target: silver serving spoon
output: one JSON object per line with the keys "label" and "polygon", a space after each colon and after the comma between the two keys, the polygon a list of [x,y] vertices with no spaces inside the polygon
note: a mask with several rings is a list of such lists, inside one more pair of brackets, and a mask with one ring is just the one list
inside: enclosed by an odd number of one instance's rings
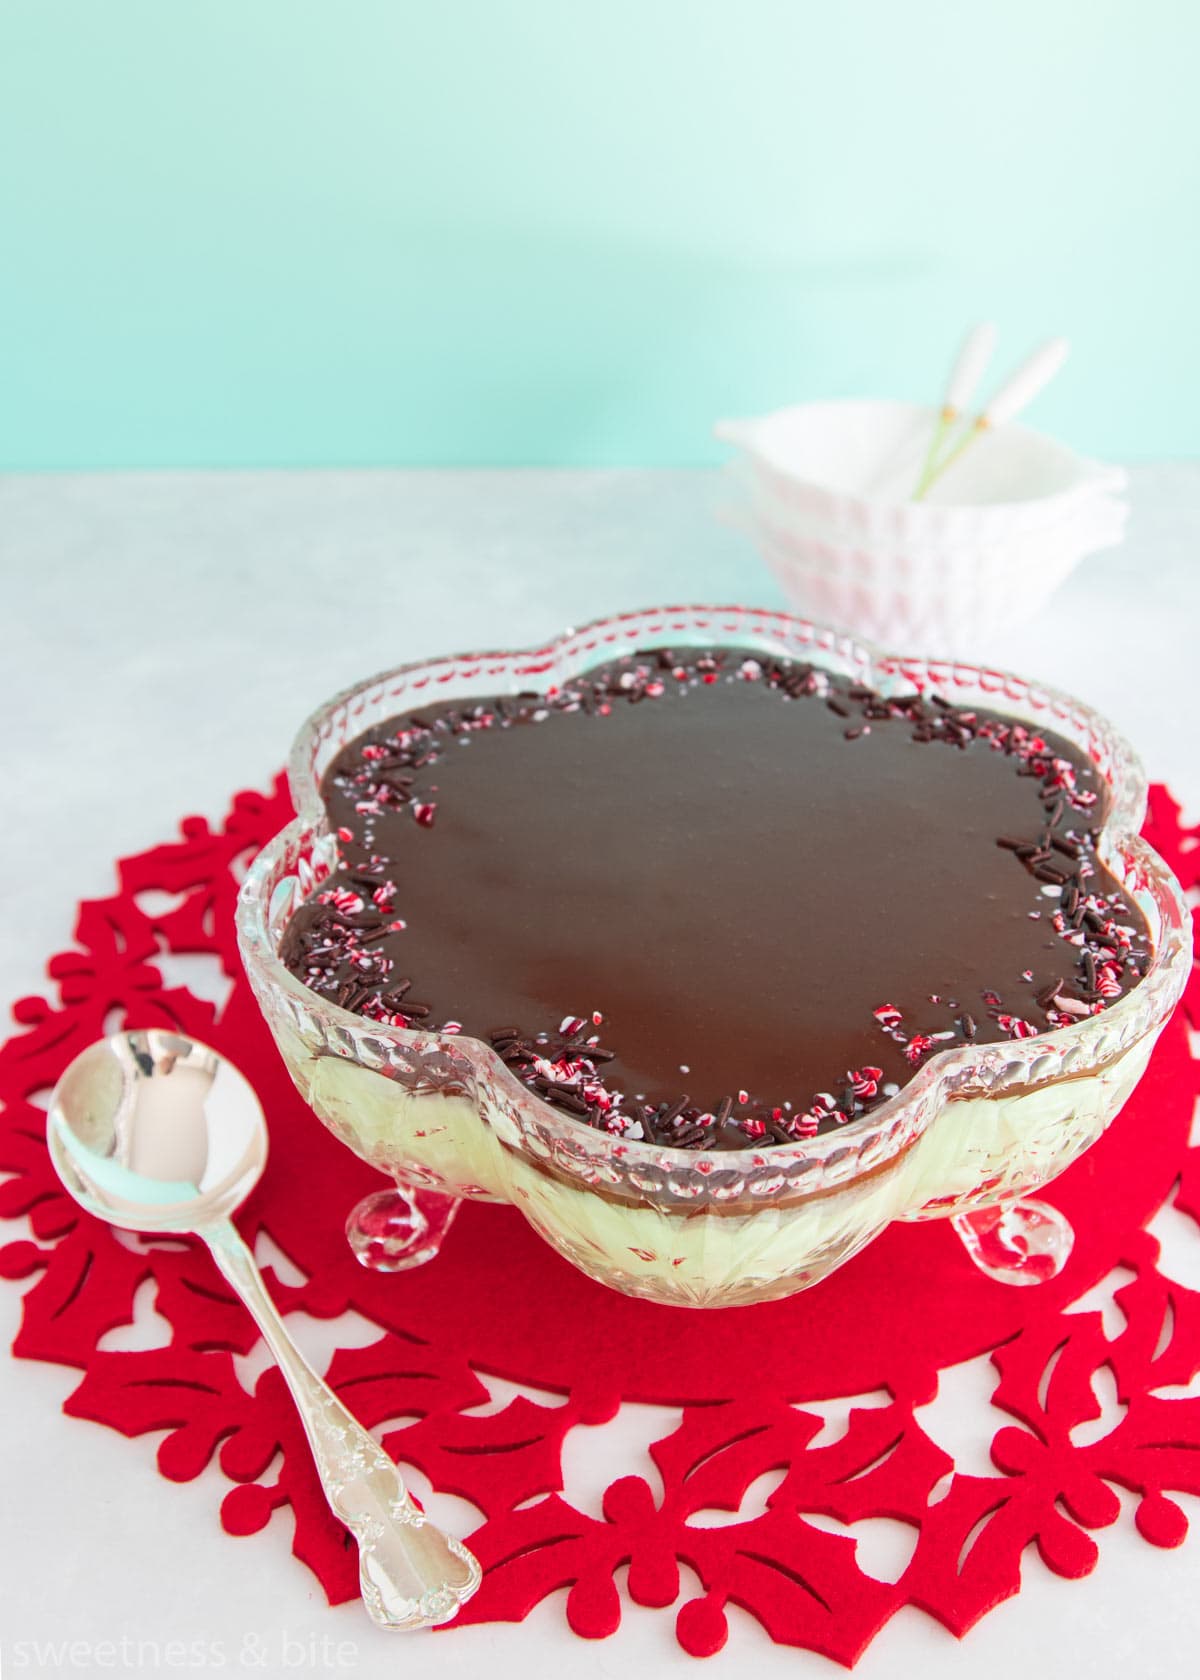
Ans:
{"label": "silver serving spoon", "polygon": [[481,1583],[480,1564],[462,1544],[442,1533],[414,1505],[392,1460],[302,1358],[268,1295],[253,1256],[229,1219],[259,1179],[267,1156],[267,1131],[254,1089],[232,1064],[202,1044],[166,1030],[119,1033],[88,1048],[71,1063],[52,1093],[47,1132],[51,1158],[67,1190],[90,1214],[137,1233],[193,1233],[207,1244],[220,1270],[248,1308],[279,1365],[302,1419],[329,1506],[358,1539],[362,1598],[374,1621],[391,1630],[437,1625],[451,1619]]}

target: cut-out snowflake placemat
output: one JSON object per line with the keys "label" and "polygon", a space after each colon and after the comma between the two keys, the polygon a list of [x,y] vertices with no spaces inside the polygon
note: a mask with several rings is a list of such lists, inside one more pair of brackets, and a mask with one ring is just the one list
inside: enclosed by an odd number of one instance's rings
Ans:
{"label": "cut-out snowflake placemat", "polygon": [[[1058,1576],[1087,1574],[1128,1490],[1146,1542],[1178,1545],[1188,1522],[1172,1493],[1200,1493],[1200,1398],[1187,1391],[1200,1371],[1200,1293],[1164,1275],[1148,1224],[1165,1204],[1200,1224],[1200,1150],[1190,1139],[1200,1077],[1181,1012],[1165,1031],[1142,1085],[1104,1138],[1049,1191],[1076,1226],[1076,1248],[1062,1277],[1034,1290],[1005,1289],[974,1270],[945,1222],[894,1227],[821,1286],[780,1303],[695,1313],[622,1298],[573,1271],[509,1207],[466,1206],[438,1259],[417,1273],[388,1277],[363,1271],[344,1243],[344,1214],[378,1179],[319,1126],[292,1089],[240,971],[233,934],[233,898],[247,859],[291,814],[281,779],[270,796],[239,793],[221,830],[190,817],[179,840],[119,863],[116,894],[78,907],[75,948],[49,960],[53,995],[17,1003],[14,1034],[0,1049],[0,1216],[27,1219],[31,1235],[0,1250],[0,1270],[29,1286],[14,1354],[74,1367],[79,1376],[63,1410],[136,1436],[159,1432],[158,1468],[171,1481],[195,1478],[214,1457],[231,1484],[220,1517],[231,1536],[258,1533],[285,1503],[294,1517],[293,1549],[335,1604],[357,1593],[357,1553],[323,1501],[297,1417],[273,1367],[248,1392],[236,1365],[258,1335],[198,1244],[141,1243],[83,1216],[61,1191],[45,1151],[45,1099],[72,1056],[114,1026],[171,1026],[215,1045],[254,1080],[271,1126],[271,1161],[239,1224],[291,1262],[268,1276],[280,1308],[330,1320],[352,1312],[378,1329],[378,1338],[335,1352],[327,1373],[344,1400],[402,1461],[418,1467],[435,1490],[469,1500],[481,1516],[468,1540],[486,1568],[483,1587],[454,1624],[519,1620],[549,1594],[562,1594],[568,1625],[584,1638],[614,1634],[621,1620],[620,1571],[635,1602],[672,1611],[680,1644],[702,1656],[726,1641],[728,1603],[750,1612],[774,1639],[851,1664],[903,1604],[917,1606],[959,1635],[1018,1588],[1029,1548]],[[663,1408],[663,1433],[650,1447],[657,1487],[633,1465],[608,1483],[596,1513],[564,1493],[563,1443],[634,1402]],[[964,1474],[921,1424],[944,1371],[982,1357],[992,1361],[989,1474]],[[1147,834],[1187,886],[1196,886],[1200,851],[1165,789],[1153,789]],[[908,1526],[912,1553],[894,1581],[864,1569],[853,1529],[879,1519]],[[148,1285],[170,1340],[138,1351],[97,1346],[134,1319],[136,1295]],[[1117,1272],[1115,1323],[1074,1304]],[[826,1425],[831,1400],[869,1394],[875,1402],[848,1405],[838,1431]],[[488,1377],[527,1391],[489,1403]],[[1115,1398],[1108,1429],[1096,1394],[1106,1386]],[[1195,980],[1184,1003],[1196,1021]]]}

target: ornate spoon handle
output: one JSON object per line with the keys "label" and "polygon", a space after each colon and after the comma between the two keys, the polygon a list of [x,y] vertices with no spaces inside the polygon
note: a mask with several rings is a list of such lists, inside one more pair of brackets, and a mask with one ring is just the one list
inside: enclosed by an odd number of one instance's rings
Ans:
{"label": "ornate spoon handle", "polygon": [[402,1630],[435,1625],[450,1620],[478,1588],[482,1574],[478,1562],[460,1542],[443,1534],[413,1503],[395,1464],[302,1358],[269,1296],[254,1258],[232,1224],[224,1222],[199,1232],[207,1243],[220,1270],[251,1312],[278,1364],[299,1411],[329,1506],[356,1536],[360,1554],[360,1581],[363,1600],[374,1621],[385,1628]]}

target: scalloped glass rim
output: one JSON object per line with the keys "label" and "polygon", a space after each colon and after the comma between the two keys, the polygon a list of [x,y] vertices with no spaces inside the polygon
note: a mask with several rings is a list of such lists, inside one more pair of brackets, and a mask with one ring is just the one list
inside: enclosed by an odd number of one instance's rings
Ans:
{"label": "scalloped glass rim", "polygon": [[[1088,1048],[1124,1029],[1131,1043],[1163,1025],[1179,999],[1191,964],[1191,926],[1181,887],[1168,867],[1137,833],[1145,814],[1147,783],[1140,760],[1123,736],[1100,714],[1063,691],[1006,673],[951,660],[894,654],[844,632],[776,609],[702,605],[644,609],[591,622],[538,647],[467,654],[403,664],[340,692],[310,715],[294,741],[287,772],[299,815],[257,855],[238,894],[237,931],[245,962],[302,1009],[319,1009],[357,1053],[370,1040],[405,1050],[440,1050],[465,1059],[538,1117],[539,1128],[573,1149],[599,1158],[619,1153],[623,1163],[745,1172],[767,1164],[833,1168],[852,1134],[858,1155],[878,1141],[871,1165],[882,1165],[912,1142],[946,1101],[958,1096],[991,1094],[988,1078],[1052,1054],[1073,1055],[1075,1073],[1103,1064],[1107,1057],[1087,1059]],[[794,1145],[705,1152],[612,1138],[555,1110],[516,1078],[487,1044],[467,1036],[380,1025],[344,1010],[304,986],[279,960],[269,928],[271,900],[291,853],[333,843],[319,795],[320,775],[341,745],[390,715],[419,707],[422,698],[471,696],[549,688],[594,664],[643,647],[702,645],[711,642],[744,646],[749,654],[803,658],[836,673],[868,681],[886,695],[929,686],[1055,728],[1080,744],[1110,783],[1112,805],[1101,835],[1100,854],[1147,910],[1155,937],[1154,958],[1144,979],[1100,1015],[1028,1040],[947,1049],[935,1054],[889,1101],[843,1128]]]}

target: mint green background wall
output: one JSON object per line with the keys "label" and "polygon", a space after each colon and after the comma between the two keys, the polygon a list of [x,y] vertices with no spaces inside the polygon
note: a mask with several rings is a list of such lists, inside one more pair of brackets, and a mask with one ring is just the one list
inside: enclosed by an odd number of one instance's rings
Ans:
{"label": "mint green background wall", "polygon": [[4,0],[0,13],[0,457],[2,466],[313,463],[686,463],[715,458],[711,420],[808,396],[868,393],[932,396],[961,327],[983,313],[999,319],[1009,361],[1050,330],[1073,337],[1073,362],[1035,411],[1037,422],[1091,451],[1134,459],[1199,450],[1200,126],[1195,88],[1200,11],[1190,0],[1014,0],[981,6],[957,0],[422,0]]}

